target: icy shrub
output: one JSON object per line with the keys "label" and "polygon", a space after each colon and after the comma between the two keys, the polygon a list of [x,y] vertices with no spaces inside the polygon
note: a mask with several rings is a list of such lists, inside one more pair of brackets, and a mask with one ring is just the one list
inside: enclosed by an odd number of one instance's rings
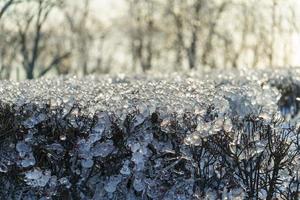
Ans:
{"label": "icy shrub", "polygon": [[[293,76],[283,71],[254,71],[250,72],[229,72],[217,77],[212,73],[202,76],[197,75],[144,77],[89,77],[80,79],[64,77],[15,83],[6,81],[0,82],[0,198],[7,199],[232,199],[299,199],[300,189],[300,145],[298,107],[299,89],[297,77],[300,73],[296,71]],[[287,78],[292,81],[285,82]]]}

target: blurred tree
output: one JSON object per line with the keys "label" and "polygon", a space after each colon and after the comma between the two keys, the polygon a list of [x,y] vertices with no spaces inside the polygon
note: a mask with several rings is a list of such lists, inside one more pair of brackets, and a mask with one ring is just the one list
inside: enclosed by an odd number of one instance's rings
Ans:
{"label": "blurred tree", "polygon": [[132,55],[133,65],[139,64],[144,72],[149,70],[152,68],[153,56],[153,49],[154,25],[153,13],[155,12],[154,7],[155,2],[152,0],[128,0],[129,6],[129,11],[132,24],[132,30],[130,30],[131,51]]}
{"label": "blurred tree", "polygon": [[207,37],[204,43],[202,57],[201,56],[201,61],[204,66],[207,65],[208,65],[211,67],[215,67],[214,64],[215,62],[210,63],[208,60],[209,55],[210,57],[211,52],[213,49],[213,39],[214,37],[217,33],[218,24],[222,15],[230,1],[225,0],[219,5],[214,6],[214,10],[212,11],[213,15],[209,17],[208,28],[207,26],[208,32]]}
{"label": "blurred tree", "polygon": [[74,37],[74,39],[71,45],[77,50],[78,50],[78,54],[76,55],[80,58],[77,60],[81,63],[79,64],[82,68],[82,71],[84,75],[85,75],[89,74],[88,69],[88,63],[90,55],[89,54],[90,43],[92,42],[92,34],[96,34],[91,32],[87,31],[87,23],[89,19],[89,11],[90,0],[84,0],[82,6],[80,7],[74,7],[74,9],[66,9],[64,10],[66,18],[68,25],[69,25]]}
{"label": "blurred tree", "polygon": [[[64,5],[63,10],[66,22],[69,28],[68,39],[72,50],[73,50],[73,60],[76,62],[73,64],[78,66],[77,71],[82,74],[86,75],[97,72],[109,72],[109,58],[104,58],[103,46],[108,34],[108,32],[102,23],[101,19],[96,17],[91,13],[90,4],[90,0],[85,0],[77,3],[77,4],[72,1],[69,2]],[[94,53],[97,52],[97,55]]]}
{"label": "blurred tree", "polygon": [[193,4],[192,5],[192,17],[191,38],[190,43],[187,48],[187,52],[189,64],[189,68],[193,70],[196,66],[197,58],[198,40],[199,28],[201,27],[199,26],[200,20],[200,12],[203,8],[204,1],[202,0],[195,0]]}
{"label": "blurred tree", "polygon": [[17,59],[17,51],[14,49],[17,49],[17,43],[15,42],[16,40],[17,39],[15,34],[12,34],[12,30],[4,29],[3,26],[5,25],[1,24],[0,25],[0,51],[0,79],[8,79],[11,77],[12,67],[13,62]]}
{"label": "blurred tree", "polygon": [[[20,47],[22,60],[24,69],[26,73],[26,78],[31,79],[43,76],[54,67],[59,64],[65,59],[70,56],[70,52],[64,52],[61,54],[58,53],[52,57],[48,64],[39,59],[41,55],[45,50],[43,43],[47,39],[46,35],[47,34],[43,32],[43,28],[46,24],[46,22],[50,13],[54,7],[59,5],[60,1],[52,1],[39,0],[35,1],[32,1],[33,5],[36,5],[36,9],[28,8],[29,10],[25,12],[21,19],[17,19],[17,25],[19,37]],[[40,67],[40,72],[36,75],[34,72],[38,64]]]}
{"label": "blurred tree", "polygon": [[300,31],[297,21],[299,17],[297,11],[296,0],[267,0],[263,1],[251,0],[246,1],[236,0],[190,0],[186,1],[178,0],[123,0],[126,12],[117,14],[113,17],[106,17],[93,8],[98,2],[91,0],[76,1],[72,0],[0,0],[0,27],[1,31],[0,62],[0,78],[11,78],[15,74],[21,78],[25,74],[26,78],[31,79],[53,73],[60,74],[71,74],[85,75],[93,73],[107,73],[113,71],[132,71],[179,70],[193,69],[200,70],[216,67],[237,68],[241,66],[258,67],[295,65],[294,60],[295,39],[300,38]]}

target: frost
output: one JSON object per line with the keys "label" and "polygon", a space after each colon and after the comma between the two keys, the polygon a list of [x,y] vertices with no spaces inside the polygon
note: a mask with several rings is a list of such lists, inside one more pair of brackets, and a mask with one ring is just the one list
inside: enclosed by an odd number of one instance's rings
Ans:
{"label": "frost", "polygon": [[109,121],[109,117],[106,112],[101,112],[96,115],[97,117],[97,122],[93,128],[92,130],[93,132],[98,134],[102,134],[107,127],[108,129],[108,125],[110,120]]}
{"label": "frost", "polygon": [[29,167],[35,165],[36,161],[34,157],[32,152],[32,148],[29,145],[22,141],[21,141],[16,144],[16,150],[18,151],[20,158],[21,156],[20,165],[23,167]]}
{"label": "frost", "polygon": [[58,181],[56,176],[54,176],[56,175],[52,176],[49,182],[49,186],[52,187],[56,187],[57,185],[57,181]]}
{"label": "frost", "polygon": [[257,141],[256,144],[255,148],[256,147],[255,149],[257,154],[258,154],[264,151],[267,145],[265,142],[261,141]]}
{"label": "frost", "polygon": [[117,187],[117,186],[121,181],[121,177],[119,176],[113,176],[109,178],[109,180],[104,187],[105,191],[110,192],[108,193],[112,193],[116,191]]}
{"label": "frost", "polygon": [[230,132],[232,129],[233,128],[232,123],[230,119],[225,119],[225,121],[223,125],[223,129],[227,132]]}
{"label": "frost", "polygon": [[184,141],[185,141],[185,144],[189,145],[193,145],[197,146],[201,145],[202,139],[203,138],[207,137],[208,136],[207,132],[203,132],[202,135],[200,132],[196,131],[190,135],[187,136]]}
{"label": "frost", "polygon": [[99,143],[95,144],[96,145],[92,147],[91,150],[93,156],[98,157],[98,156],[105,157],[109,155],[115,148],[113,144],[113,141],[109,140],[103,143]]}
{"label": "frost", "polygon": [[145,189],[145,185],[143,180],[141,178],[137,177],[136,177],[133,182],[133,186],[136,191],[139,192],[143,191]]}
{"label": "frost", "polygon": [[29,129],[28,132],[25,137],[24,141],[28,143],[29,143],[33,142],[34,134],[38,132],[37,131],[36,129]]}
{"label": "frost", "polygon": [[29,167],[35,165],[36,161],[32,154],[30,154],[29,157],[25,158],[21,161],[21,166],[27,168],[25,167]]}
{"label": "frost", "polygon": [[87,168],[91,168],[92,167],[94,163],[93,160],[88,158],[89,159],[82,159],[81,162],[82,167]]}
{"label": "frost", "polygon": [[58,180],[60,184],[66,187],[66,188],[70,188],[72,185],[67,177],[64,177]]}
{"label": "frost", "polygon": [[63,117],[64,117],[70,113],[75,103],[75,98],[73,96],[69,97],[67,96],[63,98],[64,107],[63,108]]}
{"label": "frost", "polygon": [[266,199],[267,195],[267,191],[262,189],[259,193],[259,198],[264,199]]}
{"label": "frost", "polygon": [[46,185],[49,181],[51,177],[51,172],[49,171],[42,171],[38,169],[33,169],[33,170],[26,173],[25,174],[25,180],[28,185],[35,187],[45,187]]}
{"label": "frost", "polygon": [[133,143],[135,144],[130,145],[132,153],[133,152],[134,153],[138,151],[141,147],[142,146],[138,143]]}
{"label": "frost", "polygon": [[172,122],[170,118],[167,118],[163,119],[163,120],[160,125],[162,130],[166,132],[169,132],[171,129]]}
{"label": "frost", "polygon": [[135,127],[140,125],[145,121],[145,117],[141,114],[139,114],[135,116],[134,121],[134,125]]}
{"label": "frost", "polygon": [[134,152],[132,156],[132,159],[131,159],[135,164],[137,172],[138,171],[142,171],[144,168],[144,157],[142,153],[140,152]]}
{"label": "frost", "polygon": [[43,113],[39,114],[36,115],[38,116],[34,116],[30,118],[29,118],[25,121],[23,123],[24,126],[28,128],[32,128],[36,125],[46,120],[47,119],[47,115]]}
{"label": "frost", "polygon": [[27,153],[31,151],[31,147],[24,142],[20,141],[22,142],[18,142],[16,145],[16,149],[19,153],[22,158],[26,153]]}
{"label": "frost", "polygon": [[126,160],[120,171],[121,174],[126,175],[130,175],[131,173],[131,171],[129,167],[129,162],[130,161]]}

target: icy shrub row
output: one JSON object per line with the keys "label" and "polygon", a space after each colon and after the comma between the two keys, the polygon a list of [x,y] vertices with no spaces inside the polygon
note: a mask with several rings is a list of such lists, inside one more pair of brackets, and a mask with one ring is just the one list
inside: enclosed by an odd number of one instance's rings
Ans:
{"label": "icy shrub row", "polygon": [[140,78],[112,78],[70,79],[39,80],[15,85],[9,81],[0,84],[1,101],[0,106],[0,197],[7,199],[164,199],[299,199],[300,189],[300,132],[298,120],[298,98],[297,79],[284,86],[282,77],[267,76],[267,80],[254,73],[252,79],[246,79],[241,75],[231,78],[227,76],[222,78],[218,77],[213,81],[197,81],[197,77],[178,77],[150,79],[146,77]]}

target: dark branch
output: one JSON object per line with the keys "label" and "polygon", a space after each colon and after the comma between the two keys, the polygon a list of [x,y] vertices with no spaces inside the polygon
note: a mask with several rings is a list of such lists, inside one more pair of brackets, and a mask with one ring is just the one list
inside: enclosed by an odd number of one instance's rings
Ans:
{"label": "dark branch", "polygon": [[7,1],[1,9],[0,12],[0,20],[4,14],[7,10],[14,2],[14,0],[11,0]]}
{"label": "dark branch", "polygon": [[68,58],[71,54],[72,53],[68,52],[61,55],[58,55],[55,57],[54,58],[50,64],[42,71],[40,72],[39,77],[42,77],[43,76],[55,66],[61,63],[64,59]]}

